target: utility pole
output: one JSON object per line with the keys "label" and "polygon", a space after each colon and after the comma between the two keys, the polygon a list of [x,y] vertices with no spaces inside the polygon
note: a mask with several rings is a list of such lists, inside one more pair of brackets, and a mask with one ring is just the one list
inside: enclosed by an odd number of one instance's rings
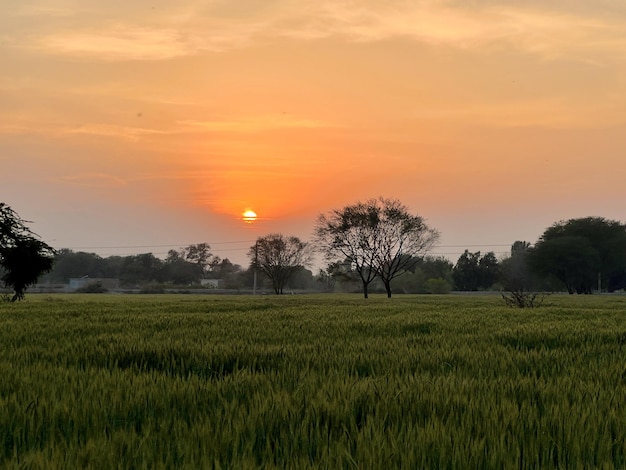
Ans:
{"label": "utility pole", "polygon": [[255,258],[254,263],[253,284],[253,295],[256,295],[257,283],[257,276],[258,256],[258,239],[255,243]]}

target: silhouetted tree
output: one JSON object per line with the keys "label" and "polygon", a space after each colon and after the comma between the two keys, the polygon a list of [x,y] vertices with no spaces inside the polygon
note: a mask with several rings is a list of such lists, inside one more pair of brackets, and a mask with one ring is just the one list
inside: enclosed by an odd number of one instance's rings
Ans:
{"label": "silhouetted tree", "polygon": [[511,248],[510,256],[500,261],[499,280],[505,290],[510,291],[529,291],[533,289],[535,283],[528,263],[528,256],[530,243],[523,241],[515,241]]}
{"label": "silhouetted tree", "polygon": [[480,251],[473,253],[465,250],[458,260],[453,269],[452,275],[456,289],[463,291],[476,291],[480,289],[489,289],[493,284],[497,278],[498,272],[498,263],[494,253],[490,251],[481,257]]}
{"label": "silhouetted tree", "polygon": [[569,293],[590,294],[598,285],[598,277],[602,286],[611,286],[611,278],[620,276],[626,268],[626,226],[620,222],[598,217],[587,217],[558,222],[547,229],[533,248],[529,250],[529,260],[531,268],[539,274],[554,276],[562,282]]}
{"label": "silhouetted tree", "polygon": [[430,249],[438,239],[439,235],[437,231],[428,227],[420,216],[410,214],[408,208],[395,199],[386,199],[381,197],[347,206],[319,216],[314,233],[317,246],[330,262],[338,259],[348,259],[362,281],[364,298],[368,298],[368,286],[379,275],[384,285],[387,296],[391,297],[391,280],[414,266],[417,257],[422,255]]}
{"label": "silhouetted tree", "polygon": [[498,260],[493,252],[489,252],[483,255],[479,261],[480,285],[483,289],[487,289],[491,288],[498,278],[499,266]]}
{"label": "silhouetted tree", "polygon": [[506,292],[502,294],[503,299],[508,306],[520,308],[531,308],[538,307],[543,303],[544,296],[534,291],[537,283],[530,270],[528,263],[528,255],[530,247],[530,243],[523,241],[515,241],[511,247],[510,256],[500,261],[499,266],[499,280]]}
{"label": "silhouetted tree", "polygon": [[451,285],[454,283],[452,276],[452,272],[454,267],[454,264],[444,257],[437,257],[427,256],[420,259],[417,265],[420,268],[424,275],[425,279],[442,279],[446,281]]}
{"label": "silhouetted tree", "polygon": [[220,258],[213,255],[210,250],[210,245],[206,243],[202,243],[198,244],[193,244],[186,247],[182,250],[185,260],[196,264],[200,270],[200,274],[203,279],[206,278],[209,272],[212,268],[220,263]]}
{"label": "silhouetted tree", "polygon": [[117,273],[112,271],[107,260],[94,253],[80,252],[75,252],[66,248],[57,251],[55,256],[53,269],[47,277],[53,282],[66,283],[71,278],[77,278],[87,276],[91,278],[116,277]]}
{"label": "silhouetted tree", "polygon": [[179,285],[187,285],[197,283],[202,277],[202,267],[197,264],[197,263],[186,260],[181,253],[175,250],[169,250],[166,258],[162,266],[162,272],[161,279],[164,281]]}
{"label": "silhouetted tree", "polygon": [[255,245],[250,248],[248,255],[251,261],[252,265],[257,267],[270,279],[273,288],[276,294],[282,294],[285,286],[288,281],[295,272],[309,265],[311,261],[311,250],[308,244],[293,236],[288,237],[278,233],[274,233],[266,236],[258,238]]}
{"label": "silhouetted tree", "polygon": [[155,281],[158,282],[163,282],[163,261],[156,257],[151,253],[146,253],[124,257],[120,270],[120,281],[125,286],[137,286]]}
{"label": "silhouetted tree", "polygon": [[10,301],[14,302],[23,299],[28,286],[35,284],[42,274],[51,270],[54,257],[54,249],[42,241],[26,226],[26,222],[5,203],[0,203],[0,267],[3,271],[1,278],[5,286],[14,289],[14,294]]}

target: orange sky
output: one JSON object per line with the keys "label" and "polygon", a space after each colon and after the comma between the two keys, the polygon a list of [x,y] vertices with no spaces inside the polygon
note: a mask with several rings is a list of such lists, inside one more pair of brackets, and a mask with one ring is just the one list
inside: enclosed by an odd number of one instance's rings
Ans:
{"label": "orange sky", "polygon": [[[455,260],[462,248],[503,251],[517,238],[534,242],[547,226],[560,219],[596,215],[625,221],[626,135],[626,6],[613,1],[439,1],[244,0],[182,1],[5,0],[0,26],[0,199],[34,224],[33,229],[52,245],[116,255],[151,251],[158,254],[189,243],[210,242],[216,253],[244,264],[247,249],[256,237],[274,230],[308,239],[317,214],[360,200],[381,196],[398,198],[442,233],[441,246],[435,250]],[[261,218],[256,224],[242,224],[241,213],[251,207]]]}

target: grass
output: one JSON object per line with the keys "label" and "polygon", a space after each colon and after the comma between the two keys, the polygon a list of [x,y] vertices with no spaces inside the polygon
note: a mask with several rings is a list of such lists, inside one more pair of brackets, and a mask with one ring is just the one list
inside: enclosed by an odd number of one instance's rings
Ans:
{"label": "grass", "polygon": [[24,303],[0,305],[0,467],[27,468],[320,468],[622,468],[626,466],[626,314],[626,296],[552,296],[540,310],[507,309],[496,296],[399,296],[390,300],[375,295],[368,300],[348,295],[286,296],[201,296],[29,295]]}

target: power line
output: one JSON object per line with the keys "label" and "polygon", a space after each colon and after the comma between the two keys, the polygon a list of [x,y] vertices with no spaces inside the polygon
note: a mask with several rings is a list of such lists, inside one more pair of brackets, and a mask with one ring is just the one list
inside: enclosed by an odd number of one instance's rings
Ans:
{"label": "power line", "polygon": [[[144,245],[128,245],[114,246],[110,245],[104,246],[75,246],[70,249],[123,249],[146,248],[184,247],[185,246],[195,245],[192,243],[174,243],[172,244]],[[480,247],[511,247],[510,243],[506,244],[473,244],[451,245],[437,245],[436,248],[457,248]],[[240,240],[238,241],[206,242],[202,243],[206,243],[212,247],[215,245],[244,243],[255,243],[255,240]]]}
{"label": "power line", "polygon": [[[132,252],[107,254],[106,256],[132,256],[137,254],[136,250],[156,248],[179,248],[187,246],[194,245],[193,243],[176,243],[172,244],[138,245],[118,245],[96,246],[87,246],[65,247],[73,251],[82,250],[133,250]],[[228,253],[248,251],[250,247],[257,240],[238,240],[234,241],[202,242],[209,244],[212,253],[223,255]],[[452,249],[457,248],[464,249],[483,248],[488,247],[492,248],[503,247],[510,247],[511,243],[503,244],[480,244],[437,245],[433,248],[438,249]],[[441,256],[445,257],[458,256],[460,252],[455,251],[436,252],[432,251],[426,254],[428,256]],[[151,251],[151,254],[158,256],[168,255],[168,251]],[[506,255],[510,252],[508,251],[492,251],[497,255]],[[244,243],[248,246],[240,247],[229,247],[226,245],[234,245]]]}
{"label": "power line", "polygon": [[[69,249],[124,249],[147,248],[155,248],[178,247],[182,247],[186,246],[195,245],[192,243],[183,243],[179,244],[170,244],[148,245],[136,245],[114,246],[77,246]],[[254,240],[242,240],[240,241],[209,242],[204,242],[211,246],[215,245],[226,244],[249,243],[254,243]]]}

